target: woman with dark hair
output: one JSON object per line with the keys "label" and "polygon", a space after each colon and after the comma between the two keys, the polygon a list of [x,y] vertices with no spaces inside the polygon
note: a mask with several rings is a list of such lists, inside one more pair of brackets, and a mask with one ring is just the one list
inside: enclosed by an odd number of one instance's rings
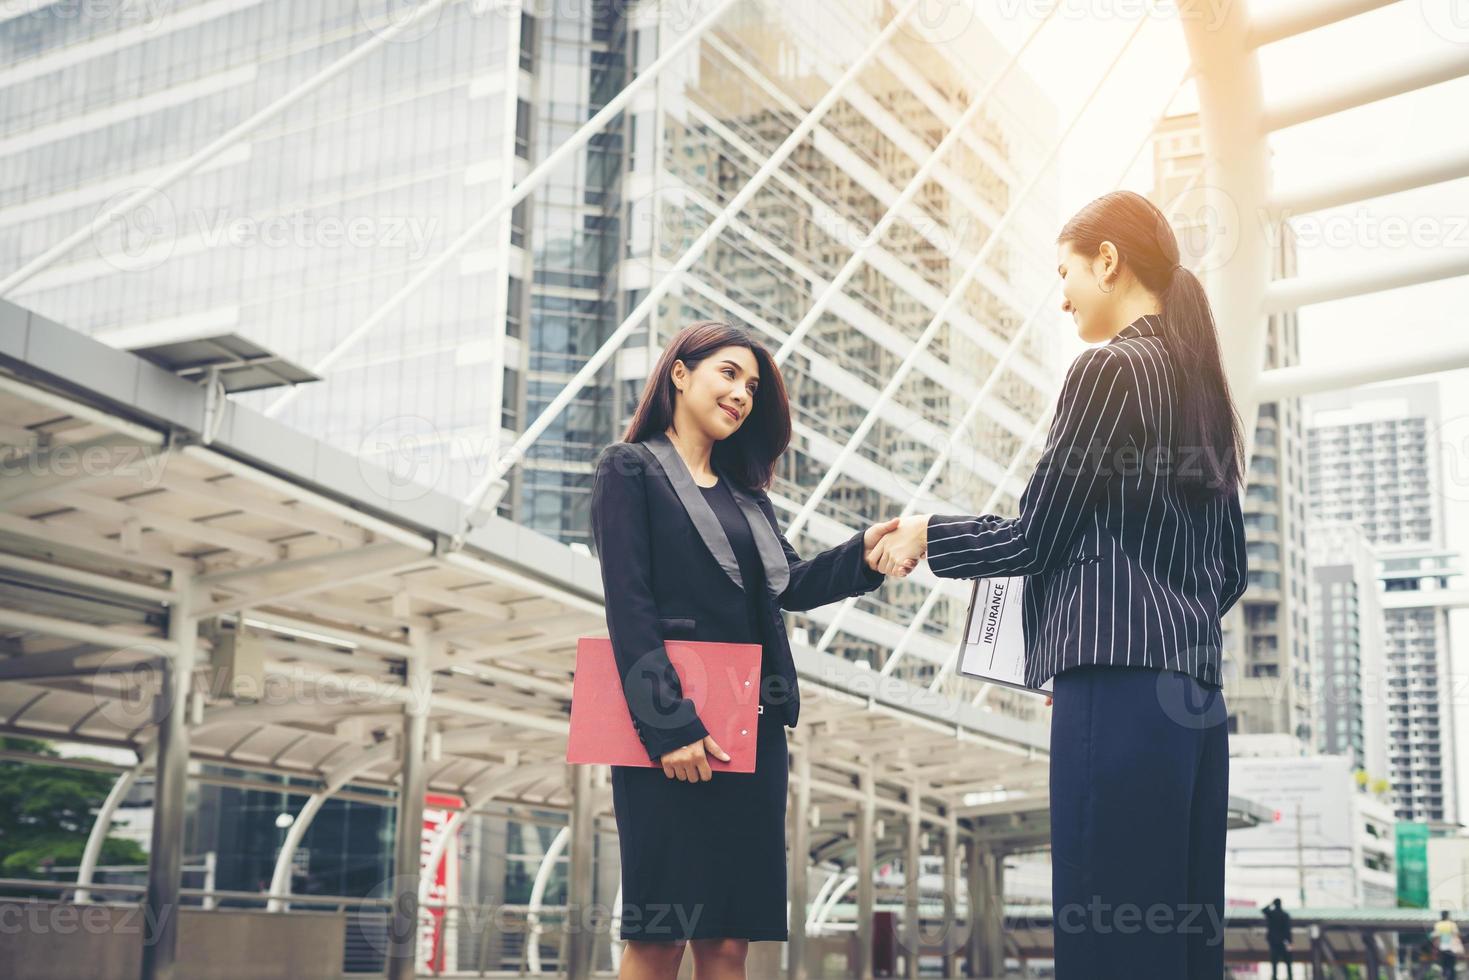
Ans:
{"label": "woman with dark hair", "polygon": [[933,515],[910,517],[877,548],[880,570],[926,555],[933,574],[956,579],[1024,575],[1025,682],[1036,688],[1053,678],[1050,760],[1050,798],[1056,974],[1059,979],[1218,978],[1223,975],[1224,854],[1228,781],[1227,713],[1221,686],[1221,618],[1246,590],[1247,568],[1239,490],[1243,441],[1222,364],[1214,318],[1200,282],[1180,261],[1178,243],[1163,213],[1139,194],[1118,191],[1091,202],[1066,224],[1057,240],[1064,303],[1084,341],[1105,343],[1082,352],[1066,373],[1042,456],[1020,499],[1018,517]]}
{"label": "woman with dark hair", "polygon": [[[700,980],[743,978],[749,940],[787,940],[785,820],[788,780],[786,728],[796,726],[800,698],[795,667],[780,610],[806,610],[869,592],[884,581],[871,562],[872,550],[897,519],[854,533],[845,543],[803,560],[784,538],[766,489],[792,434],[784,382],[769,352],[746,332],[712,320],[686,327],[675,336],[653,369],[625,437],[601,453],[593,486],[590,521],[603,578],[608,629],[635,728],[656,768],[612,766],[612,788],[622,862],[621,938],[627,941],[619,976],[627,980],[676,977],[686,942],[692,942]],[[753,643],[763,646],[754,773],[712,772],[708,757],[729,761],[682,692],[663,646],[666,639]],[[905,575],[917,561],[894,564],[895,574]]]}

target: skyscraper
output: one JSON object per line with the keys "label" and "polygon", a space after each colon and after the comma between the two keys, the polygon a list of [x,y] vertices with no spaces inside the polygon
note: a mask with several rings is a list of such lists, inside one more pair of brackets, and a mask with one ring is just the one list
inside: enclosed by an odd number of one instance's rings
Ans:
{"label": "skyscraper", "polygon": [[1377,555],[1364,531],[1355,523],[1344,521],[1314,522],[1310,526],[1311,569],[1313,574],[1311,628],[1318,672],[1315,687],[1317,691],[1316,748],[1323,753],[1348,756],[1372,781],[1389,777],[1384,618],[1380,596]]}
{"label": "skyscraper", "polygon": [[1436,434],[1440,424],[1437,388],[1433,383],[1380,386],[1315,396],[1309,400],[1311,495],[1313,514],[1323,520],[1352,522],[1360,527],[1378,552],[1387,651],[1385,689],[1377,693],[1387,704],[1391,775],[1398,817],[1405,820],[1454,823],[1458,816],[1454,712],[1448,610],[1438,593],[1456,571],[1456,555],[1446,550],[1441,469]]}

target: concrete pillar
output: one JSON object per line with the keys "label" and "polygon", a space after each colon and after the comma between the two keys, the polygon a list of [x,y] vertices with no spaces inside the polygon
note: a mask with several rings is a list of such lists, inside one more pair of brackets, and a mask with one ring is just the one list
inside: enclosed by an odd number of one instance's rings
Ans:
{"label": "concrete pillar", "polygon": [[424,799],[426,782],[425,755],[429,708],[430,681],[427,666],[427,647],[419,643],[407,666],[407,678],[411,696],[405,707],[400,758],[400,779],[395,840],[392,909],[388,930],[387,980],[414,980],[415,975]]}
{"label": "concrete pillar", "polygon": [[806,952],[805,926],[808,910],[810,851],[811,761],[813,742],[808,726],[798,729],[793,741],[792,784],[794,799],[791,805],[789,938],[787,948],[787,980],[805,980],[807,974],[805,962]]}
{"label": "concrete pillar", "polygon": [[168,638],[175,646],[174,654],[160,658],[160,687],[154,699],[154,721],[158,727],[153,816],[145,901],[144,936],[140,980],[172,980],[175,976],[187,781],[190,746],[188,719],[191,682],[197,651],[197,622],[191,614],[191,583],[183,581],[169,611]]}
{"label": "concrete pillar", "polygon": [[873,980],[873,918],[875,906],[875,779],[870,766],[859,775],[859,789],[862,795],[858,808],[856,852],[857,856],[857,884],[856,963],[851,975],[858,980]]}
{"label": "concrete pillar", "polygon": [[957,947],[957,907],[959,882],[958,831],[957,818],[951,805],[946,810],[943,839],[943,874],[942,973],[945,978],[956,977],[958,964]]}
{"label": "concrete pillar", "polygon": [[595,815],[594,768],[587,765],[571,765],[569,774],[572,798],[568,888],[567,943],[566,977],[570,980],[586,980],[591,976],[595,946],[593,893],[594,879]]}
{"label": "concrete pillar", "polygon": [[921,860],[921,795],[916,784],[908,793],[909,811],[906,824],[907,835],[905,857],[905,923],[906,939],[905,974],[908,980],[918,980],[918,969],[921,938],[919,898],[919,876]]}

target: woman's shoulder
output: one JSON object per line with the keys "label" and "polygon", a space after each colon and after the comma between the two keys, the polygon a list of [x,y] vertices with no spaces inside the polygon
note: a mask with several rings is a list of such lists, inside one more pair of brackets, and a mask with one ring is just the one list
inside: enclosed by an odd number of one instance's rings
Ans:
{"label": "woman's shoulder", "polygon": [[609,444],[602,449],[596,461],[595,470],[598,477],[610,475],[627,476],[641,476],[647,465],[648,456],[642,443],[620,441]]}

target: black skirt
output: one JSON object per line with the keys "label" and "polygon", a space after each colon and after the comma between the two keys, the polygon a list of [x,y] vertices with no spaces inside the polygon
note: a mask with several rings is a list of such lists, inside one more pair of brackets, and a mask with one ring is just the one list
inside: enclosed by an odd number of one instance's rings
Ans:
{"label": "black skirt", "polygon": [[661,768],[611,766],[614,810],[619,831],[623,893],[620,933],[622,940],[665,941],[711,938],[737,938],[759,941],[786,941],[788,937],[787,909],[786,828],[788,769],[786,729],[769,707],[759,717],[754,773],[715,772],[708,782],[690,783],[667,777]]}

